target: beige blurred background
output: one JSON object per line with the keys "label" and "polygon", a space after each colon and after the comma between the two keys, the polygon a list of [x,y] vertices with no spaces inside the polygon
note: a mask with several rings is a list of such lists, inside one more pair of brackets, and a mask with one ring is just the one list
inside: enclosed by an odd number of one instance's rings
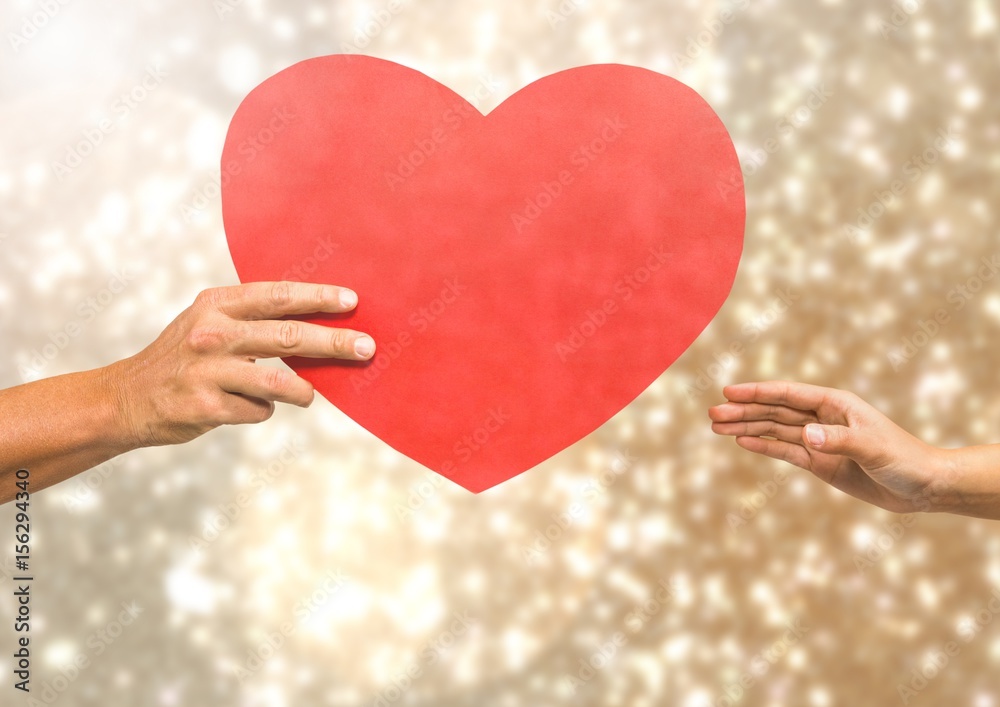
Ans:
{"label": "beige blurred background", "polygon": [[[781,377],[852,389],[929,442],[949,447],[1000,440],[1000,382],[996,378],[1000,280],[975,281],[982,259],[1000,253],[1000,124],[997,10],[994,3],[744,0],[735,2],[552,0],[363,2],[10,0],[0,10],[0,278],[1,386],[108,363],[141,349],[204,288],[237,282],[226,248],[215,181],[227,123],[242,97],[263,78],[303,58],[348,50],[413,65],[470,98],[485,75],[501,83],[485,111],[537,77],[580,64],[621,61],[678,77],[705,95],[729,128],[745,165],[748,214],[745,251],[732,296],[704,335],[634,403],[591,436],[532,471],[478,497],[443,482],[378,441],[321,399],[308,411],[284,408],[264,427],[221,429],[185,447],[139,451],[40,494],[34,499],[34,685],[48,684],[59,705],[470,705],[727,705],[727,690],[743,705],[879,705],[896,703],[902,685],[951,640],[961,649],[908,704],[995,707],[1000,701],[1000,628],[987,604],[1000,581],[1000,524],[954,517],[922,516],[903,529],[897,517],[842,496],[801,471],[770,487],[782,464],[751,456],[710,432],[706,412],[727,382]],[[25,703],[11,687],[13,631],[0,630],[0,704]],[[14,614],[11,581],[0,580],[0,613],[6,627]],[[950,322],[925,339],[918,324],[943,307]],[[67,172],[67,153],[107,127]],[[525,553],[547,527],[554,538],[543,553]],[[5,554],[14,514],[0,509]],[[120,616],[123,601],[143,608],[137,619]],[[104,291],[117,272],[127,283],[119,294]],[[872,205],[899,180],[887,209]],[[578,503],[568,527],[550,526]],[[809,630],[800,637],[785,632],[788,621]],[[730,360],[724,352],[739,341],[744,354]],[[58,345],[70,323],[78,335]]]}

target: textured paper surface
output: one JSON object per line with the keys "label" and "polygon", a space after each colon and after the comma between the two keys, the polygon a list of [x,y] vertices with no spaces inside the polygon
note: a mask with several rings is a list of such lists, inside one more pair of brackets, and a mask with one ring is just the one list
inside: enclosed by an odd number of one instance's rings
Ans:
{"label": "textured paper surface", "polygon": [[714,316],[729,293],[741,253],[745,214],[742,178],[732,142],[718,117],[695,92],[669,77],[621,64],[588,66],[557,73],[527,86],[485,117],[452,90],[409,68],[369,57],[329,56],[301,62],[265,81],[247,97],[232,120],[223,155],[223,216],[230,248],[241,281],[291,279],[351,286],[362,301],[353,315],[307,319],[371,333],[380,348],[368,364],[290,359],[286,362],[338,408],[395,449],[474,492],[485,490],[542,462],[596,429],[635,398],[689,346]]}

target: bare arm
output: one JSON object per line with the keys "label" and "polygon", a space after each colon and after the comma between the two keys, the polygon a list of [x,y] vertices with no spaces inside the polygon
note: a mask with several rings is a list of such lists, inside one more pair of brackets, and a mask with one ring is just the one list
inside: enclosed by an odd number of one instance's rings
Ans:
{"label": "bare arm", "polygon": [[856,395],[845,391],[791,382],[763,382],[728,386],[723,390],[728,402],[708,410],[716,434],[735,436],[738,445],[752,452],[786,461],[809,471],[827,483],[855,497],[891,511],[903,513],[918,511],[945,512],[1000,520],[1000,444],[949,450],[935,448],[914,437]]}
{"label": "bare arm", "polygon": [[374,342],[366,334],[278,318],[288,315],[352,311],[358,300],[354,293],[339,287],[296,283],[257,283],[206,290],[146,349],[132,357],[100,369],[50,378],[0,391],[0,504],[14,499],[14,476],[18,468],[31,469],[31,492],[50,486],[125,452],[142,447],[187,442],[222,424],[262,423],[272,415],[276,401],[307,407],[315,397],[311,384],[285,369],[255,366],[256,359],[289,356],[367,360],[374,354]]}

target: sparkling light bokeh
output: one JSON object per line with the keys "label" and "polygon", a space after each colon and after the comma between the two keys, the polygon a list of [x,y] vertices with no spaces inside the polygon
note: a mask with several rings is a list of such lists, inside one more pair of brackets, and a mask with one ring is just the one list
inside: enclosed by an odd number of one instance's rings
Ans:
{"label": "sparkling light bokeh", "polygon": [[[729,381],[784,378],[853,389],[923,439],[946,447],[1000,439],[995,343],[1000,335],[1000,278],[989,280],[959,308],[947,298],[1000,250],[1000,107],[995,97],[1000,48],[994,2],[919,3],[886,33],[895,6],[858,0],[697,2],[659,0],[454,2],[406,0],[392,13],[387,2],[231,2],[70,0],[16,51],[9,38],[42,9],[40,1],[12,0],[0,8],[0,330],[5,345],[0,388],[21,384],[25,367],[123,267],[130,276],[126,290],[81,324],[82,332],[39,372],[45,376],[103,365],[141,349],[204,288],[237,282],[224,239],[215,180],[227,123],[245,93],[265,77],[303,58],[349,50],[398,61],[423,71],[469,98],[486,75],[503,87],[479,107],[486,112],[523,85],[557,70],[597,62],[632,63],[676,76],[704,95],[730,129],[745,166],[748,218],[744,256],[731,298],[703,336],[640,398],[594,434],[532,471],[478,497],[445,483],[403,520],[396,511],[431,474],[385,446],[320,398],[310,410],[283,408],[264,427],[221,429],[185,447],[141,450],[35,498],[35,681],[51,681],[81,651],[91,662],[60,695],[58,705],[372,705],[411,665],[421,673],[393,704],[492,707],[563,704],[697,707],[715,703],[797,619],[810,630],[746,689],[740,705],[891,705],[911,673],[951,640],[962,649],[910,704],[997,706],[1000,627],[988,623],[968,644],[960,638],[1000,584],[1000,525],[964,518],[922,515],[863,573],[855,564],[896,519],[796,471],[746,524],[733,531],[727,517],[783,467],[712,435],[705,410]],[[285,621],[296,629],[258,672],[241,683],[234,672]],[[60,179],[52,167],[106,117],[113,127],[78,167]],[[576,502],[584,508],[538,561],[526,563],[524,548]],[[628,640],[574,695],[566,679],[618,632]],[[90,639],[134,599],[145,612],[98,656]],[[889,359],[941,307],[951,321],[900,366]],[[253,500],[198,554],[190,543],[241,492]],[[846,232],[896,179],[907,188],[856,238]],[[299,622],[296,612],[333,570],[348,580]],[[906,165],[933,145],[942,129],[953,138],[912,182]],[[675,588],[671,599],[642,621],[630,616],[663,582]],[[134,108],[121,105],[153,65],[167,74]],[[2,631],[0,703],[10,700],[11,632]],[[474,623],[439,653],[434,647],[465,611]],[[11,581],[0,580],[0,616],[13,617]],[[638,459],[620,474],[606,474],[625,450]],[[690,395],[702,373],[713,377],[710,391]],[[253,480],[270,467],[274,479],[258,494]],[[0,510],[0,535],[14,524],[10,507]],[[827,96],[818,108],[803,110],[814,91]],[[738,341],[744,352],[730,361],[725,352]],[[191,219],[185,209],[205,196]]]}

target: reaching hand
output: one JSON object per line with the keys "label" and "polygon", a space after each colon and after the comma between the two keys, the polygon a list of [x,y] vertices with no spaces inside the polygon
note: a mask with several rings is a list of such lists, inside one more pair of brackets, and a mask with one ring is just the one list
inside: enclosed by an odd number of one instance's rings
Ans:
{"label": "reaching hand", "polygon": [[738,445],[750,451],[785,461],[807,470],[834,487],[857,498],[891,511],[904,513],[931,510],[934,500],[945,491],[953,475],[944,451],[930,446],[911,435],[853,393],[792,382],[763,382],[727,386],[723,392],[729,402],[709,409],[713,432],[722,435],[734,435]]}

